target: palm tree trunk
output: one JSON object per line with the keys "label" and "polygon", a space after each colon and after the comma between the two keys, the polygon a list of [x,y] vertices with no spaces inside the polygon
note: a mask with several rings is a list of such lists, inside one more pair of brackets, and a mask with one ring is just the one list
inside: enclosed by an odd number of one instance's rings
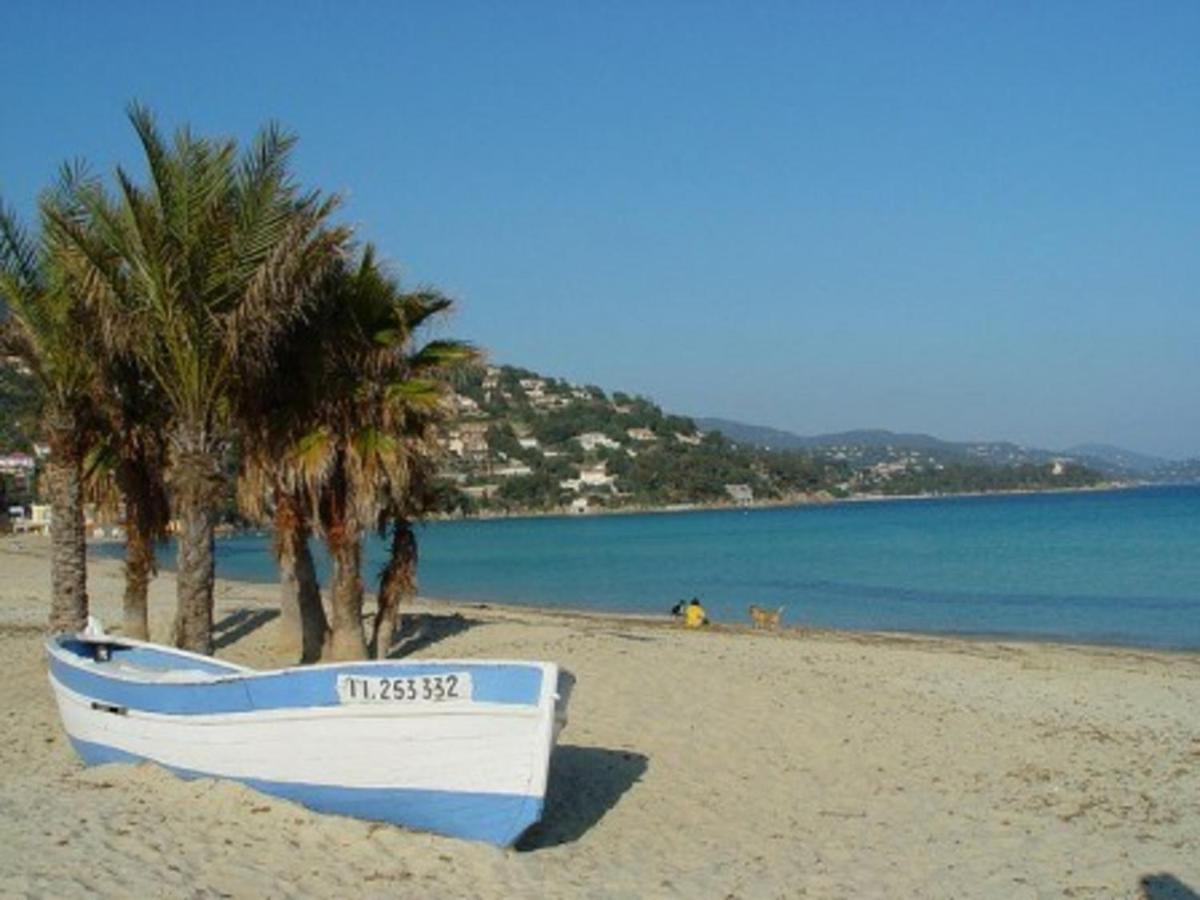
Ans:
{"label": "palm tree trunk", "polygon": [[393,640],[398,624],[401,604],[412,602],[417,590],[418,547],[411,521],[400,516],[394,522],[389,560],[381,574],[377,612],[370,646],[373,656],[378,659],[385,658]]}
{"label": "palm tree trunk", "polygon": [[147,640],[149,636],[148,613],[148,590],[150,581],[155,573],[155,552],[153,538],[143,527],[137,510],[129,508],[130,502],[127,496],[126,501],[127,513],[125,525],[125,587],[123,599],[123,634],[134,639]]}
{"label": "palm tree trunk", "polygon": [[175,646],[195,652],[212,654],[213,598],[215,567],[214,536],[217,502],[221,485],[219,456],[202,430],[184,428],[175,437],[171,479],[174,490],[174,507],[179,524],[177,578],[177,609],[173,635]]}
{"label": "palm tree trunk", "polygon": [[88,602],[86,583],[86,549],[84,511],[82,499],[82,450],[76,430],[69,424],[54,423],[49,430],[50,455],[46,472],[48,492],[51,500],[51,532],[52,542],[51,573],[52,589],[49,628],[53,633],[81,631],[87,624]]}
{"label": "palm tree trunk", "polygon": [[161,479],[162,473],[155,468],[163,463],[161,457],[152,462],[140,441],[126,440],[117,470],[117,480],[125,506],[125,586],[123,600],[123,633],[129,637],[144,640],[149,639],[148,606],[148,591],[150,582],[157,573],[155,543],[162,536],[169,513]]}
{"label": "palm tree trunk", "polygon": [[343,521],[327,531],[326,540],[333,563],[333,577],[331,591],[331,630],[321,658],[329,661],[363,659],[368,656],[362,626],[363,587],[360,575],[361,559],[361,545],[357,531]]}
{"label": "palm tree trunk", "polygon": [[281,617],[276,646],[280,652],[305,663],[314,662],[320,658],[329,627],[322,604],[309,542],[311,531],[301,505],[293,492],[277,487],[275,494],[275,548],[280,571],[280,595]]}

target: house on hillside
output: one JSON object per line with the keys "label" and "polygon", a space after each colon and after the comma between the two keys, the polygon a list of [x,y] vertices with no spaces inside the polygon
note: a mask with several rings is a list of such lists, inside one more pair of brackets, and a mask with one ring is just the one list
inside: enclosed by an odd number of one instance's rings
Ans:
{"label": "house on hillside", "polygon": [[627,435],[633,440],[641,442],[652,442],[657,440],[657,436],[652,430],[642,427],[637,428],[630,428],[626,430]]}
{"label": "house on hillside", "polygon": [[752,488],[746,484],[725,484],[724,488],[728,496],[736,503],[740,505],[747,505],[753,502],[754,498]]}
{"label": "house on hillside", "polygon": [[479,404],[473,399],[464,395],[455,392],[450,395],[452,405],[455,412],[460,415],[469,416],[478,415],[480,412]]}
{"label": "house on hillside", "polygon": [[594,465],[581,467],[579,477],[572,479],[564,479],[559,483],[562,488],[578,492],[586,488],[592,489],[603,488],[615,488],[616,476],[607,473],[606,464],[599,463]]}
{"label": "house on hillside", "polygon": [[32,455],[24,453],[11,453],[0,456],[0,474],[25,476],[32,475],[36,467],[36,461]]}
{"label": "house on hillside", "polygon": [[592,451],[599,447],[605,447],[611,449],[619,449],[620,443],[611,439],[606,435],[600,432],[588,432],[576,436],[574,440],[578,441],[585,451]]}
{"label": "house on hillside", "polygon": [[13,371],[20,375],[28,377],[33,375],[33,372],[21,357],[13,355],[3,357],[0,361],[0,365]]}
{"label": "house on hillside", "polygon": [[531,399],[532,406],[542,410],[550,410],[566,408],[571,405],[571,399],[567,396],[561,394],[547,393]]}
{"label": "house on hillside", "polygon": [[462,493],[476,500],[486,500],[491,499],[499,488],[499,484],[481,484],[483,485],[467,486],[461,488]]}
{"label": "house on hillside", "polygon": [[488,427],[486,423],[476,422],[465,422],[448,431],[442,440],[442,444],[449,453],[459,457],[484,457],[488,452],[488,447],[486,435]]}
{"label": "house on hillside", "polygon": [[491,474],[496,477],[507,478],[530,475],[533,470],[529,465],[519,462],[508,462],[506,465],[494,467],[491,471]]}

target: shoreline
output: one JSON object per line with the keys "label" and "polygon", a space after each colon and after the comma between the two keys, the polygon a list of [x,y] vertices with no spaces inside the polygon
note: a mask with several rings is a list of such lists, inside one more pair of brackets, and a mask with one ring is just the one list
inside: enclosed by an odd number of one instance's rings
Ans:
{"label": "shoreline", "polygon": [[525,510],[508,513],[500,511],[464,515],[442,514],[430,516],[427,521],[481,521],[555,518],[582,519],[607,516],[676,514],[680,513],[836,506],[846,504],[975,498],[1072,494],[1131,490],[1159,486],[1150,482],[1106,482],[1098,485],[1060,488],[1006,489],[990,491],[968,491],[951,493],[897,494],[855,494],[844,497],[835,497],[824,492],[744,503],[721,501],[674,504],[659,506],[634,506],[596,509],[581,513],[573,513],[566,509],[546,510]]}
{"label": "shoreline", "polygon": [[[1076,640],[1060,636],[1041,637],[1014,633],[967,632],[904,630],[866,630],[798,625],[783,625],[769,632],[756,629],[751,623],[713,622],[701,630],[709,633],[753,636],[792,640],[815,638],[846,642],[911,644],[924,642],[942,645],[990,645],[1029,648],[1043,647],[1067,651],[1104,652],[1172,657],[1200,663],[1200,648],[1147,646],[1141,644]],[[554,607],[464,599],[434,597],[421,595],[417,597],[413,609],[418,616],[432,609],[463,613],[474,611],[495,611],[512,617],[527,613],[543,618],[557,618],[566,621],[593,621],[599,624],[622,625],[680,630],[680,623],[665,614],[620,612],[570,607]],[[240,582],[228,578],[231,583],[247,586],[269,584],[265,582]]]}
{"label": "shoreline", "polygon": [[[898,494],[855,494],[843,497],[835,497],[824,492],[748,502],[722,501],[671,504],[658,506],[632,506],[597,509],[579,513],[563,508],[548,510],[492,511],[468,514],[436,513],[426,517],[425,522],[476,522],[553,519],[583,519],[614,516],[667,515],[701,512],[742,511],[801,508],[822,508],[854,504],[1030,496],[1083,494],[1125,491],[1159,487],[1186,486],[1200,486],[1200,483],[1107,482],[1098,485],[1056,488],[1010,489],[948,493]],[[267,526],[244,526],[218,525],[215,532],[218,538],[268,531]],[[87,537],[88,543],[112,542],[120,539]]]}

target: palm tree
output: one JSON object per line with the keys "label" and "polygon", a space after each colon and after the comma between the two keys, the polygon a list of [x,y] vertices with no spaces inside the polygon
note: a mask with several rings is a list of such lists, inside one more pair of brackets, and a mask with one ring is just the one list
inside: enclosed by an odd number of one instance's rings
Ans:
{"label": "palm tree", "polygon": [[166,404],[155,383],[133,359],[105,355],[94,393],[97,407],[108,425],[103,445],[105,466],[124,506],[125,558],[125,586],[123,600],[123,634],[142,640],[149,638],[148,591],[150,581],[157,572],[155,546],[167,536],[170,519],[170,508],[165,479],[167,460],[166,427]]}
{"label": "palm tree", "polygon": [[473,357],[473,350],[459,341],[432,341],[414,353],[412,346],[415,331],[433,316],[449,309],[453,302],[434,291],[404,292],[379,266],[369,245],[356,268],[342,267],[327,281],[323,310],[328,319],[319,328],[324,336],[319,368],[322,388],[313,430],[298,443],[295,457],[315,500],[317,521],[334,565],[330,595],[331,629],[324,656],[331,659],[363,658],[368,654],[362,627],[363,583],[361,576],[361,536],[386,508],[407,515],[414,472],[430,451],[430,428],[446,386],[440,374],[453,363]]}
{"label": "palm tree", "polygon": [[260,521],[271,520],[274,536],[273,548],[280,571],[280,617],[276,649],[282,654],[307,663],[319,659],[329,630],[322,602],[310,545],[312,530],[312,502],[294,456],[295,446],[311,425],[321,388],[313,362],[319,358],[322,336],[312,322],[298,321],[276,345],[274,363],[254,378],[242,380],[235,407],[239,430],[241,467],[238,480],[238,506],[251,518]]}
{"label": "palm tree", "polygon": [[393,498],[386,504],[379,517],[378,530],[381,537],[386,538],[390,535],[388,559],[380,573],[376,615],[368,648],[372,656],[381,659],[387,656],[398,625],[401,606],[412,601],[418,592],[417,575],[419,553],[414,522],[435,506],[430,485],[432,473],[422,458],[410,465],[408,496]]}
{"label": "palm tree", "polygon": [[179,524],[175,644],[195,651],[211,653],[214,567],[213,533],[224,480],[222,461],[229,435],[227,405],[237,379],[263,366],[280,331],[305,312],[313,287],[347,240],[345,230],[324,227],[336,201],[299,191],[288,174],[289,155],[295,139],[273,126],[265,128],[240,158],[234,141],[198,138],[184,127],[167,143],[148,110],[134,104],[129,115],[146,157],[150,181],[144,188],[118,167],[115,201],[96,182],[77,182],[74,194],[83,214],[55,216],[55,228],[72,251],[75,276],[84,284],[111,353],[135,358],[165,397],[168,414],[169,482],[173,511]]}
{"label": "palm tree", "polygon": [[442,298],[428,297],[437,303],[411,303],[406,313],[409,319],[404,331],[409,336],[401,344],[397,375],[408,378],[405,407],[398,418],[403,422],[407,483],[384,482],[381,486],[383,500],[378,521],[379,537],[390,538],[388,559],[380,573],[376,615],[369,647],[372,657],[386,658],[398,625],[401,605],[412,602],[417,593],[418,544],[414,524],[434,510],[442,507],[444,499],[435,483],[441,448],[437,440],[438,428],[450,412],[440,400],[455,370],[478,359],[477,353],[469,346],[461,342],[442,341],[427,346],[410,357],[404,353],[411,345],[411,336],[430,315],[450,309]]}
{"label": "palm tree", "polygon": [[57,632],[83,629],[88,615],[84,505],[82,494],[82,463],[93,435],[88,394],[95,373],[90,338],[93,333],[84,307],[61,268],[62,256],[44,228],[39,239],[30,238],[12,211],[0,206],[0,354],[18,357],[34,375],[41,397],[40,425],[51,450],[45,473],[51,504],[52,555],[50,629]]}

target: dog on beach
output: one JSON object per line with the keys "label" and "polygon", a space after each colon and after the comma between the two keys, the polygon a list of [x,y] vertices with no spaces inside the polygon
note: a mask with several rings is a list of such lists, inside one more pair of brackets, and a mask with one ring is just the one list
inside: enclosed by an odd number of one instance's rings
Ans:
{"label": "dog on beach", "polygon": [[749,613],[754,628],[775,629],[779,628],[781,613],[785,607],[781,606],[773,611],[753,604],[749,606]]}

